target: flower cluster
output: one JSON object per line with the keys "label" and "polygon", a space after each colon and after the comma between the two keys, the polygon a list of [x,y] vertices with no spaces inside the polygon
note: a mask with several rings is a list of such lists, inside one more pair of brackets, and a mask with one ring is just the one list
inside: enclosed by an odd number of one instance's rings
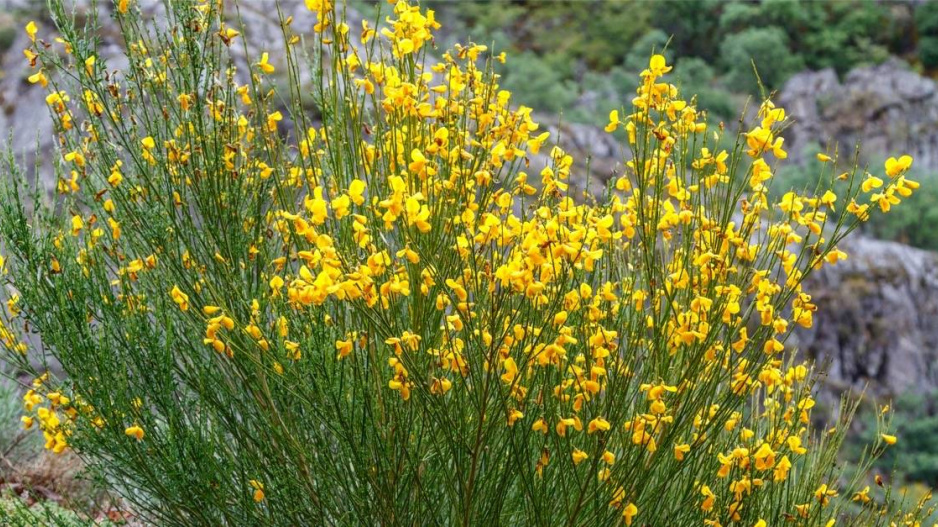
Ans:
{"label": "flower cluster", "polygon": [[[30,393],[25,401],[56,452],[79,437],[79,449],[122,486],[141,490],[138,507],[181,522],[232,523],[503,523],[768,525],[787,520],[830,526],[850,498],[881,518],[904,518],[893,501],[877,501],[833,469],[849,416],[822,434],[812,428],[814,369],[797,361],[786,341],[795,327],[812,327],[816,307],[802,283],[812,271],[847,258],[837,244],[873,212],[886,213],[919,186],[905,177],[911,157],[889,158],[883,179],[854,170],[820,175],[829,183],[816,195],[787,194],[772,204],[767,187],[784,151],[785,110],[765,99],[752,128],[733,137],[707,123],[706,112],[669,82],[664,56],[652,55],[630,106],[612,111],[606,132],[624,131],[622,171],[601,197],[576,194],[574,160],[497,81],[505,56],[472,42],[434,56],[435,14],[400,0],[383,23],[352,30],[330,0],[306,0],[317,21],[312,28],[295,28],[292,16],[283,18],[284,56],[260,50],[240,72],[228,51],[247,31],[230,26],[221,1],[169,6],[169,32],[150,39],[133,1],[118,2],[115,12],[127,39],[128,71],[111,73],[86,35],[61,17],[59,46],[44,44],[32,24],[26,57],[37,71],[30,80],[47,88],[62,158],[58,189],[67,218],[36,218],[37,236],[23,231],[24,209],[11,204],[0,209],[0,233],[7,245],[12,286],[26,318],[70,374],[62,383],[84,400],[80,408],[58,392]],[[73,86],[51,74],[75,64]],[[305,29],[312,29],[313,51],[301,49]],[[305,111],[308,97],[317,106],[318,122]],[[886,433],[874,453],[897,441]],[[278,72],[289,91],[275,89]]]}

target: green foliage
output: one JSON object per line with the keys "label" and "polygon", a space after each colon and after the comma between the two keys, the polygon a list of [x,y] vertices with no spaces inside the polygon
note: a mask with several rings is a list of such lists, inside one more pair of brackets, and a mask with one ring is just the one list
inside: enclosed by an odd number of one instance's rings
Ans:
{"label": "green foliage", "polygon": [[673,36],[671,47],[679,56],[685,57],[698,56],[710,62],[715,62],[719,52],[723,35],[719,30],[720,19],[719,14],[725,4],[720,0],[702,0],[695,2],[658,2],[652,20],[652,25]]}
{"label": "green foliage", "polygon": [[522,93],[526,96],[526,103],[535,108],[555,113],[560,112],[571,107],[577,96],[577,87],[572,81],[565,79],[558,70],[554,68],[545,60],[530,52],[526,52],[517,57],[510,58],[510,67],[506,68],[502,82],[503,87],[513,92]]}
{"label": "green foliage", "polygon": [[83,518],[78,514],[62,507],[52,502],[42,502],[30,506],[16,496],[9,494],[2,494],[0,498],[0,525],[7,527],[104,527],[115,525],[108,521],[94,521]]}
{"label": "green foliage", "polygon": [[[3,377],[5,372],[0,371],[0,453],[6,452],[11,446],[18,434],[18,424],[22,406],[13,382]],[[6,468],[0,465],[0,474]]]}
{"label": "green foliage", "polygon": [[739,109],[731,94],[717,82],[716,73],[713,67],[702,59],[695,57],[678,59],[674,69],[674,77],[684,93],[696,95],[698,107],[707,109],[711,121],[730,120],[734,118]]}
{"label": "green foliage", "polygon": [[758,71],[763,85],[770,90],[778,89],[787,78],[805,66],[800,56],[791,54],[788,48],[789,38],[781,28],[773,27],[753,28],[728,36],[721,44],[721,63],[726,72],[726,83],[739,90],[754,94],[759,94],[759,83],[752,66],[753,62]]}
{"label": "green foliage", "polygon": [[[921,482],[933,487],[938,485],[938,397],[938,391],[929,393],[905,393],[892,402],[893,415],[892,424],[899,439],[896,445],[886,450],[885,454],[875,463],[875,467],[884,475],[898,469],[897,475],[909,482]],[[870,408],[857,417],[865,429],[849,442],[854,452],[858,452],[861,445],[877,440],[876,423],[879,411],[877,408]]]}
{"label": "green foliage", "polygon": [[923,2],[916,8],[914,16],[916,29],[919,35],[919,59],[926,68],[934,68],[938,67],[938,3],[934,2]]}
{"label": "green foliage", "polygon": [[638,73],[648,66],[648,57],[653,53],[663,54],[669,63],[673,63],[673,49],[666,47],[669,42],[669,36],[663,31],[659,29],[652,29],[644,34],[638,39],[634,43],[625,58],[624,62],[624,66],[627,71]]}
{"label": "green foliage", "polygon": [[[555,112],[562,109],[567,117],[599,125],[590,97],[581,100],[575,95],[591,91],[599,97],[610,95],[605,86],[613,84],[598,77],[616,77],[618,69],[634,73],[646,68],[649,51],[664,52],[670,63],[673,56],[696,58],[711,66],[715,79],[704,84],[688,83],[709,106],[714,117],[731,118],[732,94],[752,94],[757,92],[750,61],[754,59],[768,88],[780,88],[790,75],[802,68],[820,69],[832,67],[841,75],[855,67],[884,61],[890,53],[904,55],[914,50],[910,18],[911,9],[902,4],[888,6],[873,0],[844,0],[830,3],[802,0],[721,1],[707,0],[693,2],[583,1],[498,0],[465,2],[431,0],[428,4],[450,30],[440,43],[452,45],[454,35],[469,35],[474,41],[513,52],[518,60],[538,61],[527,69],[532,75],[523,82],[516,78],[509,83],[516,95],[530,102],[536,110]],[[924,3],[914,12],[920,38],[919,55],[926,68],[938,63],[938,42],[933,3]]]}
{"label": "green foliage", "polygon": [[16,28],[9,26],[4,26],[0,25],[0,53],[6,52],[11,46],[16,36]]}
{"label": "green foliage", "polygon": [[761,3],[757,19],[761,24],[777,26],[788,34],[787,47],[791,53],[800,57],[808,68],[817,69],[831,67],[842,74],[859,65],[884,60],[887,55],[883,46],[889,39],[890,32],[883,29],[889,27],[888,12],[879,4],[870,0],[854,0],[835,2],[793,2],[786,0],[766,0]]}
{"label": "green foliage", "polygon": [[[574,57],[588,70],[605,71],[623,62],[629,47],[621,44],[634,42],[647,31],[652,7],[650,3],[634,0],[624,0],[612,2],[601,0],[565,0],[548,2],[533,0],[512,1],[496,0],[485,2],[453,2],[445,0],[437,0],[424,3],[428,7],[436,10],[441,20],[448,24],[452,20],[457,20],[469,30],[465,33],[480,43],[488,44],[493,40],[498,48],[516,52],[529,51],[537,55],[558,54],[567,59]],[[510,39],[497,38],[510,33]]]}

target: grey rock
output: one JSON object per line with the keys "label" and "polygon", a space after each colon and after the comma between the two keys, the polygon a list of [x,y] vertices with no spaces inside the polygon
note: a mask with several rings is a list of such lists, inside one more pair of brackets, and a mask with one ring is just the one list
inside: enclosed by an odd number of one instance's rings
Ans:
{"label": "grey rock", "polygon": [[874,394],[887,396],[907,392],[925,393],[938,388],[938,258],[938,254],[909,247],[901,244],[853,236],[840,245],[850,256],[848,260],[824,268],[809,278],[806,289],[813,296],[818,308],[812,329],[799,329],[791,342],[807,357],[829,366],[827,382],[829,393],[848,391],[856,393],[868,387]]}
{"label": "grey rock", "polygon": [[866,157],[861,162],[876,161],[888,155],[911,154],[915,159],[916,166],[930,170],[938,170],[938,93],[935,82],[912,71],[900,60],[893,58],[879,65],[859,68],[848,73],[841,84],[832,69],[797,74],[788,81],[779,95],[778,102],[787,110],[794,123],[785,133],[791,152],[804,155],[804,147],[813,142],[820,142],[822,146],[838,145],[841,153],[852,156],[855,145],[860,144]]}

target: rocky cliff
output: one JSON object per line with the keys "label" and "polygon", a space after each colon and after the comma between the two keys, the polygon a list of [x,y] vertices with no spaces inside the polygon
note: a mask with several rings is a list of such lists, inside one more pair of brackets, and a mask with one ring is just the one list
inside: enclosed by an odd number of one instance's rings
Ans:
{"label": "rocky cliff", "polygon": [[917,167],[938,171],[938,92],[935,81],[921,76],[909,69],[908,65],[897,59],[890,59],[882,64],[853,70],[840,81],[833,69],[801,72],[792,77],[779,94],[778,101],[788,111],[794,122],[785,134],[793,152],[798,152],[811,143],[819,143],[823,146],[837,144],[841,152],[852,155],[855,146],[859,143],[868,155],[877,156],[900,152],[913,155]]}
{"label": "rocky cliff", "polygon": [[938,254],[909,247],[901,244],[853,236],[841,245],[850,256],[848,260],[823,269],[810,278],[806,288],[814,295],[818,310],[813,329],[798,331],[790,342],[812,359],[829,366],[826,383],[832,392],[861,391],[868,385],[873,394],[886,396],[910,391],[924,393],[938,388],[938,259]]}

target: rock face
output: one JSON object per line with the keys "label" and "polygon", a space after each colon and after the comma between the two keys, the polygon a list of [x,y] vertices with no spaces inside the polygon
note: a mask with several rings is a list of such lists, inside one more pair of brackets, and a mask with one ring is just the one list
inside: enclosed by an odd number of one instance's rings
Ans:
{"label": "rock face", "polygon": [[800,152],[809,142],[838,143],[841,153],[851,156],[856,143],[862,144],[864,152],[876,156],[899,153],[913,155],[917,167],[938,171],[938,93],[935,82],[912,71],[900,60],[893,58],[879,65],[855,69],[848,74],[841,83],[832,69],[797,74],[788,81],[779,96],[779,102],[795,121],[785,134],[793,152]]}
{"label": "rock face", "polygon": [[813,296],[818,307],[813,328],[799,331],[792,341],[806,356],[829,366],[828,383],[829,392],[860,391],[868,384],[873,394],[888,395],[909,392],[924,393],[938,388],[938,263],[938,254],[909,247],[901,244],[853,236],[841,244],[850,257],[834,266],[824,268],[810,278],[806,288]]}

